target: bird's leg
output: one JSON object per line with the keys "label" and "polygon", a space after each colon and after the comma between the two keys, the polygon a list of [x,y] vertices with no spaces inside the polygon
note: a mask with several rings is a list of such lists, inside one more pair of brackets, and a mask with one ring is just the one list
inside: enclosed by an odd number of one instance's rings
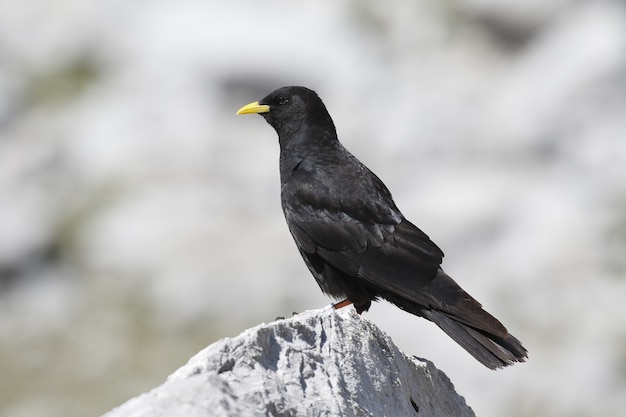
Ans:
{"label": "bird's leg", "polygon": [[347,306],[353,303],[356,311],[360,316],[363,312],[368,310],[371,304],[371,301],[367,301],[366,303],[360,304],[354,304],[351,300],[347,299],[345,299],[337,303],[333,304],[334,309],[339,309]]}
{"label": "bird's leg", "polygon": [[353,302],[348,299],[345,299],[337,303],[333,304],[333,308],[335,309],[339,309],[347,306],[351,304],[353,304]]}

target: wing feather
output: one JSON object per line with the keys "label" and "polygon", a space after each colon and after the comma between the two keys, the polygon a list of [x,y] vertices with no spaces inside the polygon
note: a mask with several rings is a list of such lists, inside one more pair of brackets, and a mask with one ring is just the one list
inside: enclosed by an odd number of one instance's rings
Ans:
{"label": "wing feather", "polygon": [[387,189],[373,174],[367,177],[375,181],[366,185],[369,192],[365,194],[346,188],[339,194],[319,181],[319,176],[308,175],[305,170],[291,176],[288,188],[283,188],[283,209],[291,232],[300,250],[309,255],[315,255],[327,264],[356,279],[366,281],[383,292],[406,296],[426,307],[436,302],[436,297],[432,297],[429,291],[425,291],[435,277],[443,258],[443,252],[425,233],[404,218],[393,202]]}

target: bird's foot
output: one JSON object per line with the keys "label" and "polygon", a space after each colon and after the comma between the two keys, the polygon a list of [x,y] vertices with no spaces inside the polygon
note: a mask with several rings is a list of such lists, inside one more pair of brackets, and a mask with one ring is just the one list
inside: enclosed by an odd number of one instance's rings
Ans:
{"label": "bird's foot", "polygon": [[[284,316],[279,316],[275,318],[275,321],[282,320],[286,319],[286,317]],[[300,313],[296,312],[292,312],[292,317],[297,315]]]}

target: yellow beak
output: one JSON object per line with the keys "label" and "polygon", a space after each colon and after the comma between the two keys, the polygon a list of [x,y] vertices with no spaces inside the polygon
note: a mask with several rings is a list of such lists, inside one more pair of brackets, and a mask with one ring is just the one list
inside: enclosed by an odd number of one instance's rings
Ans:
{"label": "yellow beak", "polygon": [[237,111],[236,115],[260,113],[266,113],[270,111],[270,106],[268,105],[262,105],[258,103],[258,100],[257,102],[253,102],[246,105],[242,107]]}

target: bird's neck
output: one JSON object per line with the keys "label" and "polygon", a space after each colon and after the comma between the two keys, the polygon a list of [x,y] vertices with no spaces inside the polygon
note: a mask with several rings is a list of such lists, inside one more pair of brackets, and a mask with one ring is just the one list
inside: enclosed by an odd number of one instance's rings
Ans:
{"label": "bird's neck", "polygon": [[300,152],[310,151],[315,152],[333,142],[337,142],[337,136],[335,127],[331,119],[325,123],[311,123],[305,121],[297,125],[292,124],[283,128],[275,127],[279,137],[279,142],[281,151],[292,151],[296,150]]}
{"label": "bird's neck", "polygon": [[322,127],[308,126],[287,137],[279,137],[281,156],[292,158],[310,159],[315,160],[317,156],[322,155],[330,149],[335,149],[339,144],[333,125],[332,129],[327,126]]}
{"label": "bird's neck", "polygon": [[310,169],[321,163],[324,163],[325,156],[330,152],[332,155],[341,145],[338,140],[333,126],[326,125],[322,128],[309,125],[308,127],[287,138],[279,138],[280,142],[280,168],[281,182],[285,183],[292,174],[303,165],[306,169]]}

